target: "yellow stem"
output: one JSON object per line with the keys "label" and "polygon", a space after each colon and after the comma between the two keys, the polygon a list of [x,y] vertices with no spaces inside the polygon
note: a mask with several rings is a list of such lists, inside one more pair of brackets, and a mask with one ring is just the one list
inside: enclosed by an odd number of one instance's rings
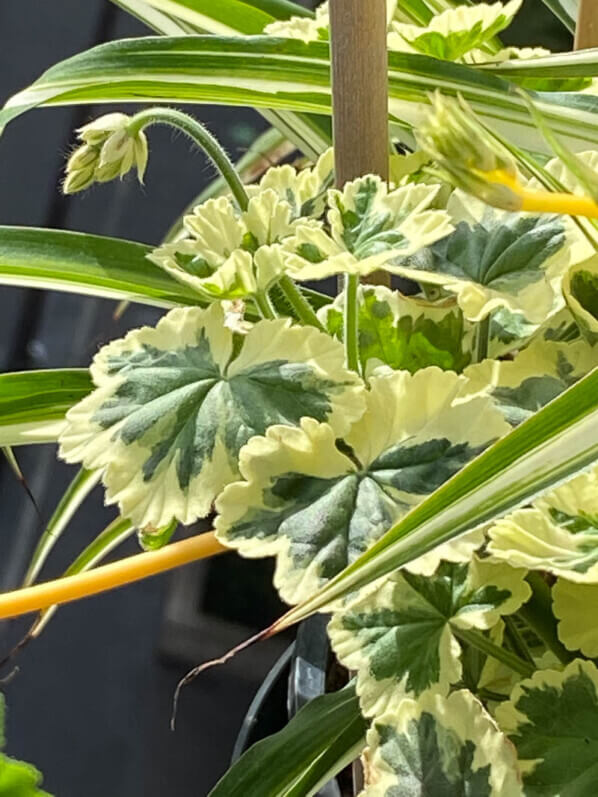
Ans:
{"label": "yellow stem", "polygon": [[598,218],[598,204],[592,198],[568,193],[541,191],[534,191],[527,189],[519,183],[516,177],[503,170],[496,170],[491,172],[482,173],[486,179],[492,182],[496,182],[508,187],[522,200],[520,209],[524,211],[532,211],[546,213],[555,213],[573,216],[580,216],[590,218]]}
{"label": "yellow stem", "polygon": [[192,562],[224,552],[228,550],[217,541],[214,532],[208,532],[168,545],[157,551],[143,553],[131,556],[86,572],[6,593],[0,595],[0,619],[6,619],[36,611],[55,605],[69,602],[128,584]]}

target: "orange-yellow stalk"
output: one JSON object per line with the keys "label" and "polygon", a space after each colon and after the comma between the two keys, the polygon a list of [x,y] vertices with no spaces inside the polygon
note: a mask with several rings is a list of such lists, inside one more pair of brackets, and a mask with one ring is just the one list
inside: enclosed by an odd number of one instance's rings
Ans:
{"label": "orange-yellow stalk", "polygon": [[217,541],[215,535],[212,531],[168,545],[157,551],[138,554],[99,567],[94,570],[21,589],[0,595],[0,619],[7,619],[87,597],[131,583],[195,561],[210,557],[228,550]]}
{"label": "orange-yellow stalk", "polygon": [[554,213],[591,218],[598,218],[598,204],[592,198],[568,193],[529,190],[520,184],[516,177],[503,170],[496,170],[491,172],[478,173],[487,180],[506,186],[521,199],[520,210],[547,213]]}

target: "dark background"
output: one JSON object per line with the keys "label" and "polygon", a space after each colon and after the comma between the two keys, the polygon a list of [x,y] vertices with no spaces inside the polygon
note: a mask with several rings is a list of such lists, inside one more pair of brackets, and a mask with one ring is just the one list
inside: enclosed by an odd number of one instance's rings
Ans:
{"label": "dark background", "polygon": [[[17,658],[19,671],[5,688],[8,704],[8,752],[35,763],[44,772],[46,789],[59,797],[203,797],[227,766],[238,727],[254,692],[285,643],[275,640],[245,654],[227,667],[213,670],[183,692],[176,734],[167,729],[174,684],[192,664],[222,652],[277,611],[267,587],[268,573],[255,563],[237,568],[224,558],[211,568],[195,566],[61,609],[44,634]],[[214,175],[211,166],[181,138],[157,127],[150,132],[150,159],[144,188],[131,179],[100,186],[68,200],[58,190],[65,156],[73,143],[73,129],[109,109],[76,107],[31,112],[11,123],[0,142],[0,223],[80,230],[157,244],[179,213]],[[132,305],[119,323],[112,319],[115,303],[63,294],[2,287],[0,291],[0,370],[86,365],[100,345],[143,323],[155,323],[159,312]],[[145,34],[145,28],[105,0],[4,0],[0,6],[0,102],[34,80],[47,66],[100,42]],[[36,514],[4,462],[0,467],[0,590],[17,587],[41,528]],[[56,461],[54,446],[40,446],[17,453],[46,520],[75,471]],[[234,108],[198,106],[192,111],[213,130],[234,157],[240,157],[265,125],[259,114]],[[97,490],[60,541],[43,576],[58,576],[75,556],[112,518]],[[568,47],[567,37],[539,0],[527,0],[516,30],[509,31],[509,44],[543,44],[556,50]],[[28,625],[16,622],[0,627],[0,655],[11,647]],[[118,555],[135,551],[133,540]]]}

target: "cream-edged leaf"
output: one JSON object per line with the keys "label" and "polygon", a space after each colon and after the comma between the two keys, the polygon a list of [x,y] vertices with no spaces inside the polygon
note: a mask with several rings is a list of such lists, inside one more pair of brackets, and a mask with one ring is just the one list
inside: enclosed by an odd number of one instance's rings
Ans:
{"label": "cream-edged leaf", "polygon": [[389,191],[386,184],[377,176],[369,175],[345,184],[342,191],[331,188],[328,192],[328,207],[327,219],[330,227],[330,235],[321,229],[298,224],[295,236],[287,240],[283,246],[288,252],[287,263],[290,275],[300,280],[319,279],[339,273],[350,273],[364,276],[385,266],[392,258],[409,255],[449,234],[453,230],[446,211],[429,209],[440,189],[437,185],[408,185]]}
{"label": "cream-edged leaf", "polygon": [[176,279],[192,288],[206,298],[232,300],[248,297],[267,290],[283,274],[285,265],[278,244],[294,231],[297,223],[312,224],[324,211],[326,192],[333,180],[333,153],[328,149],[313,167],[298,171],[290,165],[274,167],[267,171],[258,185],[248,187],[249,200],[247,209],[242,213],[230,197],[224,196],[207,200],[184,217],[185,237],[158,247],[148,258]]}
{"label": "cream-edged leaf", "polygon": [[437,695],[427,695],[417,700],[405,699],[395,710],[377,718],[367,736],[368,747],[365,753],[366,787],[359,797],[458,797],[522,797],[522,789],[519,783],[516,756],[512,746],[480,703],[472,694],[460,689],[447,698]]}
{"label": "cream-edged leaf", "polygon": [[459,60],[469,51],[482,46],[509,25],[521,6],[522,0],[511,0],[506,3],[496,2],[491,4],[481,3],[473,6],[461,5],[443,12],[434,16],[427,27],[422,27],[395,22],[391,27],[391,32],[388,38],[389,50],[411,51],[445,60]]}
{"label": "cream-edged leaf", "polygon": [[488,550],[495,557],[529,569],[543,570],[577,583],[598,584],[598,471],[594,469],[580,475],[536,501],[533,507],[519,510],[497,521],[489,530],[490,540]]}
{"label": "cream-edged leaf", "polygon": [[514,426],[518,425],[585,375],[598,365],[598,353],[582,340],[569,343],[555,342],[538,339],[511,360],[486,360],[465,369],[464,374],[468,381],[463,395],[490,395],[509,423]]}
{"label": "cream-edged leaf", "polygon": [[523,786],[526,797],[594,797],[598,780],[598,671],[592,662],[577,660],[571,663],[561,672],[554,670],[541,670],[516,686],[509,701],[496,708],[496,717],[500,727],[516,746],[523,777]]}
{"label": "cream-edged leaf", "polygon": [[[404,369],[413,372],[429,366],[437,366],[442,369],[461,372],[470,360],[468,340],[471,336],[459,308],[455,306],[454,300],[444,303],[434,303],[408,296],[381,286],[361,286],[358,297],[359,307],[359,351],[361,364],[365,372],[367,363],[385,364],[396,370]],[[339,339],[343,340],[343,320],[344,294],[340,294],[333,302],[320,310],[320,317],[329,332]]]}
{"label": "cream-edged leaf", "polygon": [[598,341],[598,254],[570,269],[563,282],[563,292],[568,306],[582,334],[593,347]]}
{"label": "cream-edged leaf", "polygon": [[208,311],[193,308],[172,310],[154,327],[143,327],[99,350],[90,369],[96,390],[67,414],[67,427],[61,437],[60,455],[68,462],[83,462],[87,468],[102,468],[108,503],[118,503],[123,516],[131,519],[138,527],[164,525],[175,517],[185,525],[208,513],[218,492],[238,475],[237,458],[240,448],[254,435],[264,433],[271,424],[297,424],[304,415],[328,422],[341,435],[363,411],[363,385],[357,376],[344,369],[342,345],[312,328],[294,327],[284,320],[258,322],[238,342],[241,351],[233,358],[233,333],[224,324],[224,311],[215,303]]}
{"label": "cream-edged leaf", "polygon": [[456,189],[450,197],[447,208],[455,229],[452,234],[415,254],[388,265],[387,269],[420,282],[439,285],[455,295],[465,317],[472,321],[480,321],[493,311],[503,307],[514,313],[521,313],[529,322],[540,323],[551,313],[559,309],[559,277],[579,256],[578,248],[568,241],[569,226],[558,216],[512,213],[492,208]]}
{"label": "cream-edged leaf", "polygon": [[283,598],[291,604],[304,599],[354,560],[379,538],[397,519],[509,429],[506,423],[485,397],[452,406],[464,379],[455,374],[430,367],[412,375],[404,371],[372,378],[366,397],[366,410],[361,419],[355,423],[339,448],[335,439],[339,436],[327,425],[306,417],[298,428],[271,427],[264,437],[255,437],[241,450],[239,466],[245,481],[228,485],[218,499],[216,527],[220,541],[248,557],[277,556],[275,583]]}
{"label": "cream-edged leaf", "polygon": [[375,590],[368,591],[335,613],[329,627],[329,634],[334,651],[343,665],[357,672],[357,689],[365,715],[378,715],[387,710],[394,710],[406,696],[418,696],[430,690],[444,694],[462,677],[461,648],[452,628],[489,630],[498,622],[501,616],[513,613],[529,598],[530,590],[524,579],[526,571],[474,558],[467,564],[441,563],[433,576],[422,576],[400,571],[387,579]]}
{"label": "cream-edged leaf", "polygon": [[590,658],[598,658],[598,627],[595,621],[596,613],[598,609],[598,583],[576,583],[559,577],[552,589],[553,612],[558,621],[557,630],[559,638],[566,648],[572,651],[580,651],[584,655]]}

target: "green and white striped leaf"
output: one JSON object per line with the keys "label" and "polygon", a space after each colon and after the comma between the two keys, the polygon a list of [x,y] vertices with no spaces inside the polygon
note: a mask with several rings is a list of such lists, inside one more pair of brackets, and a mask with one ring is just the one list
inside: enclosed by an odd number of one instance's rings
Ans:
{"label": "green and white striped leaf", "polygon": [[579,12],[579,0],[542,0],[545,4],[565,26],[571,33],[575,33],[576,25]]}
{"label": "green and white striped leaf", "polygon": [[592,346],[598,342],[598,255],[597,255],[571,269],[567,274],[563,283],[563,292],[568,306],[583,335]]}
{"label": "green and white striped leaf", "polygon": [[498,623],[501,616],[514,613],[530,597],[530,588],[524,580],[527,571],[474,558],[468,563],[441,563],[433,575],[417,575],[401,570],[336,612],[328,628],[332,646],[341,663],[349,669],[357,671],[357,690],[364,713],[369,716],[395,711],[406,697],[419,697],[430,690],[447,696],[450,687],[462,679],[461,647],[453,629],[490,629]]}
{"label": "green and white striped leaf", "polygon": [[366,769],[368,784],[359,797],[403,797],[469,795],[477,797],[523,797],[518,780],[516,757],[512,746],[474,696],[463,689],[445,698],[438,695],[428,695],[417,700],[404,700],[396,710],[377,718],[367,736]]}
{"label": "green and white striped leaf", "polygon": [[361,715],[353,687],[350,685],[340,691],[320,696],[307,703],[281,731],[253,745],[227,772],[207,797],[266,797],[310,797],[359,755],[365,746],[366,723]]}
{"label": "green and white striped leaf", "polygon": [[349,273],[364,276],[385,266],[390,259],[411,254],[451,233],[453,228],[445,211],[430,209],[439,191],[438,185],[409,185],[390,191],[378,176],[370,175],[345,184],[342,191],[329,189],[327,220],[330,227],[330,234],[319,226],[298,224],[294,234],[284,242],[283,247],[288,253],[285,259],[289,274],[299,280],[312,280],[343,273]]}
{"label": "green and white striped leaf", "polygon": [[587,473],[582,474],[536,501],[532,508],[522,509],[498,521],[489,530],[489,551],[494,557],[510,562],[514,565],[548,572],[576,583],[598,584],[598,472],[593,469]]}
{"label": "green and white striped leaf", "polygon": [[240,451],[239,470],[246,481],[229,484],[218,498],[216,528],[219,540],[248,557],[277,556],[277,565],[274,582],[284,600],[294,604],[310,596],[323,583],[340,573],[413,506],[509,429],[487,398],[454,403],[465,380],[453,373],[430,367],[411,375],[404,371],[371,379],[364,415],[344,437],[344,449],[336,446],[337,431],[311,418],[304,418],[299,428],[272,426],[263,437],[255,437]]}
{"label": "green and white striped leaf", "polygon": [[99,481],[102,473],[80,469],[61,498],[56,508],[42,534],[32,556],[25,576],[22,583],[23,587],[31,585],[37,578],[47,558],[65,530],[76,512]]}
{"label": "green and white striped leaf", "polygon": [[568,343],[548,341],[538,338],[511,360],[486,360],[465,369],[464,376],[469,380],[463,395],[490,395],[509,423],[515,427],[565,390],[598,365],[598,352],[581,339]]}
{"label": "green and white striped leaf", "polygon": [[0,446],[11,446],[36,443],[55,442],[66,425],[65,416],[68,410],[90,393],[93,387],[90,375],[87,369],[59,369],[51,370],[5,373],[0,375]]}
{"label": "green and white striped leaf", "polygon": [[0,284],[58,290],[113,299],[133,301],[160,307],[201,304],[201,298],[147,260],[147,256],[151,251],[151,247],[138,243],[75,232],[23,227],[0,227]]}
{"label": "green and white striped leaf", "polygon": [[568,245],[565,225],[559,216],[520,214],[494,209],[460,191],[455,191],[450,197],[447,209],[456,230],[451,235],[405,259],[385,266],[389,270],[417,281],[437,285],[456,295],[458,303],[468,321],[480,321],[495,310],[504,308],[513,313],[520,313],[530,321],[540,323],[550,314],[557,299],[558,285],[554,286],[555,276],[564,272],[576,255]]}
{"label": "green and white striped leaf", "polygon": [[539,670],[535,675],[516,686],[510,700],[497,708],[496,714],[500,727],[516,746],[523,778],[524,793],[528,797],[561,797],[568,794],[578,797],[593,797],[598,777],[598,671],[592,662],[577,660],[570,664],[561,672],[554,670]]}
{"label": "green and white striped leaf", "polygon": [[[460,372],[470,363],[471,331],[466,328],[462,314],[453,301],[431,303],[421,299],[405,296],[382,286],[371,287],[361,286],[359,292],[359,347],[360,359],[363,369],[383,364],[397,370],[407,370],[412,373],[427,366],[437,366],[442,369]],[[340,294],[333,303],[320,310],[319,314],[328,331],[338,339],[343,340],[343,318],[344,294]]]}
{"label": "green and white striped leaf", "polygon": [[233,333],[225,327],[223,309],[216,303],[208,310],[189,308],[172,310],[153,327],[144,327],[110,343],[97,354],[90,369],[96,390],[67,414],[67,427],[61,436],[60,454],[68,463],[80,462],[88,469],[102,468],[107,501],[118,504],[122,514],[140,528],[166,526],[174,517],[186,525],[209,513],[216,495],[238,474],[237,457],[240,448],[254,435],[263,433],[273,424],[296,424],[306,415],[329,423],[341,436],[364,411],[364,389],[360,379],[345,369],[342,345],[314,328],[301,328],[283,320],[258,322],[233,348]]}
{"label": "green and white striped leaf", "polygon": [[[329,47],[324,42],[302,42],[264,37],[185,36],[131,39],[99,46],[53,66],[28,88],[11,98],[0,115],[0,128],[22,113],[39,105],[115,102],[177,102],[214,103],[330,115]],[[400,130],[419,124],[430,101],[428,94],[437,89],[452,96],[460,92],[482,120],[521,147],[540,152],[548,152],[547,146],[533,123],[525,100],[512,92],[509,83],[481,68],[455,64],[416,54],[391,53],[389,73],[390,115]],[[598,98],[585,94],[554,94],[535,94],[535,104],[555,133],[574,151],[595,148],[598,143]],[[598,59],[593,62],[586,55],[586,62],[578,70],[585,74],[598,70]],[[546,59],[530,59],[526,68],[539,75],[537,64]],[[288,125],[282,133],[292,134],[292,126]],[[492,69],[508,69],[505,64]]]}
{"label": "green and white striped leaf", "polygon": [[573,477],[598,460],[598,371],[594,370],[466,466],[418,506],[413,509],[352,565],[310,599],[290,611],[275,624],[276,630],[289,626],[358,588],[365,585],[410,562],[438,546],[504,515]]}
{"label": "green and white striped leaf", "polygon": [[552,588],[552,604],[553,612],[558,621],[557,632],[560,640],[568,650],[579,651],[589,658],[596,658],[598,654],[598,629],[595,622],[593,609],[598,605],[598,583],[580,583],[559,578]]}

